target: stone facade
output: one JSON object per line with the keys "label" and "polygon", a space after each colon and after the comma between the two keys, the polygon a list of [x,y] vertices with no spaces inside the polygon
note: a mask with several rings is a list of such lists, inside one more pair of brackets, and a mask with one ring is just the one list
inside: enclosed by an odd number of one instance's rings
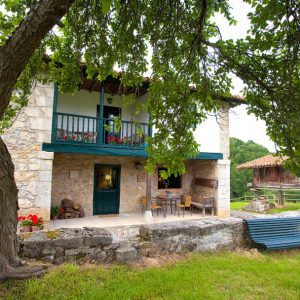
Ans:
{"label": "stone facade", "polygon": [[[144,170],[146,159],[138,157],[120,157],[89,155],[53,153],[42,151],[42,142],[51,143],[54,88],[53,84],[47,85],[38,85],[34,90],[29,100],[28,106],[21,111],[11,128],[6,131],[3,138],[11,154],[15,167],[15,177],[19,192],[20,214],[39,213],[47,222],[50,218],[50,205],[59,205],[62,199],[71,196],[72,200],[81,203],[87,215],[93,215],[94,164],[112,164],[121,166],[121,176],[120,213],[141,211],[140,197],[146,194],[146,176]],[[185,194],[190,190],[193,177],[198,176],[204,178],[218,179],[219,183],[216,193],[217,215],[222,216],[229,216],[230,192],[230,185],[229,136],[228,105],[219,111],[220,134],[220,150],[224,156],[224,160],[215,161],[203,160],[193,160],[186,162],[186,173],[182,177],[182,188],[169,190],[174,193]],[[163,190],[158,190],[158,174],[156,171],[152,177],[152,196],[156,195]],[[141,170],[136,170],[135,165],[136,161],[142,164]],[[210,195],[211,191],[207,188],[202,191]]]}
{"label": "stone facade", "polygon": [[29,258],[41,258],[49,260],[54,263],[60,263],[70,259],[83,259],[100,262],[107,261],[116,261],[122,263],[133,261],[141,257],[151,257],[163,254],[180,253],[196,251],[229,250],[239,247],[248,246],[249,242],[246,227],[242,219],[234,218],[229,218],[221,220],[213,218],[206,218],[203,220],[185,221],[136,226],[116,227],[108,228],[104,229],[100,228],[75,228],[61,229],[56,231],[42,232],[21,235],[21,256]]}
{"label": "stone facade", "polygon": [[51,142],[52,115],[53,111],[53,100],[54,88],[52,84],[47,86],[38,84],[29,99],[28,105],[21,111],[11,128],[8,129],[2,137],[8,148],[11,154],[13,162],[15,166],[15,177],[19,193],[19,205],[21,214],[38,213],[46,220],[49,220],[50,216],[52,170],[53,153],[43,152],[41,148],[43,142]]}
{"label": "stone facade", "polygon": [[[94,168],[94,164],[121,165],[120,195],[120,213],[136,212],[141,211],[141,205],[140,198],[146,194],[146,175],[144,169],[146,163],[146,159],[140,158],[88,155],[56,153],[54,157],[53,170],[52,195],[52,205],[60,205],[63,198],[70,198],[74,201],[80,203],[83,207],[87,216],[93,215]],[[167,189],[174,193],[185,194],[190,190],[193,178],[195,176],[215,179],[217,174],[216,161],[203,161],[196,160],[186,162],[186,168],[187,172],[182,176],[182,187],[179,189]],[[158,188],[158,172],[156,171],[152,177],[152,196],[154,196],[165,191]],[[135,165],[136,162],[142,163],[141,170],[136,170]],[[79,175],[74,178],[69,175],[74,171]],[[202,192],[208,193],[212,192],[207,189]]]}

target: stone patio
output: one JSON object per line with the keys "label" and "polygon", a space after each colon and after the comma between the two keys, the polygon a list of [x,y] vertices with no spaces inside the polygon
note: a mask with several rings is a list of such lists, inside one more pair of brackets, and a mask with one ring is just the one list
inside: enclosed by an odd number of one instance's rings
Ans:
{"label": "stone patio", "polygon": [[[49,230],[64,228],[73,228],[94,227],[105,228],[109,227],[122,226],[145,225],[144,215],[140,213],[125,213],[117,215],[104,215],[90,216],[82,218],[55,220],[50,221]],[[201,212],[196,211],[191,215],[187,210],[185,214],[184,218],[181,213],[180,216],[176,215],[167,214],[166,218],[163,218],[162,214],[157,216],[154,212],[153,219],[154,224],[180,221],[197,220],[207,218],[212,216],[208,215],[203,218]]]}

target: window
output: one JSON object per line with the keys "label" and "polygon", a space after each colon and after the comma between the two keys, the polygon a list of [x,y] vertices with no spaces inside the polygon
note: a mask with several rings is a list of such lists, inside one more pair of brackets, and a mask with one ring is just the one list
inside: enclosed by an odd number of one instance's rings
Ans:
{"label": "window", "polygon": [[173,174],[167,179],[163,179],[160,175],[160,171],[165,170],[167,169],[163,168],[158,168],[158,189],[164,189],[177,188],[181,188],[181,176],[179,176],[175,177]]}

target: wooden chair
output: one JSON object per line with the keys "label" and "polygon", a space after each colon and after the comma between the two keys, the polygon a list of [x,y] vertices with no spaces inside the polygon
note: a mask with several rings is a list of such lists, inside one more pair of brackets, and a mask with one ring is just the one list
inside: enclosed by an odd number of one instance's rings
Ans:
{"label": "wooden chair", "polygon": [[[192,185],[193,197],[191,204],[192,207],[194,207],[198,208],[202,210],[202,215],[205,216],[206,210],[206,209],[210,209],[211,211],[211,215],[214,215],[215,209],[215,200],[214,196],[218,183],[218,181],[214,179],[194,178]],[[203,193],[199,192],[199,187],[202,187],[211,188],[209,195],[204,195]]]}
{"label": "wooden chair", "polygon": [[215,205],[214,202],[214,197],[203,197],[202,204],[198,207],[202,209],[202,214],[204,217],[206,213],[206,209],[210,209],[211,211],[211,215],[214,216]]}
{"label": "wooden chair", "polygon": [[[183,213],[183,218],[185,214],[185,209],[187,208],[191,209],[190,210],[192,216],[192,206],[191,204],[192,200],[192,196],[190,195],[185,195],[184,197],[184,201],[182,203],[178,204],[177,205],[177,209],[180,208],[181,208],[181,209]],[[179,216],[179,211],[178,209],[178,218]]]}
{"label": "wooden chair", "polygon": [[[159,212],[162,208],[160,205],[157,205],[155,199],[152,198],[151,201],[151,211],[153,216],[153,211],[157,210],[157,216]],[[142,213],[144,213],[146,209],[147,201],[146,197],[144,196],[141,197],[142,205]]]}

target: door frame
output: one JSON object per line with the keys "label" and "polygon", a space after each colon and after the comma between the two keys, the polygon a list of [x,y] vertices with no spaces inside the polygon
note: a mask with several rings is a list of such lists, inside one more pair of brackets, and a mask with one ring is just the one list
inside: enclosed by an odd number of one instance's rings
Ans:
{"label": "door frame", "polygon": [[[116,214],[119,214],[120,204],[120,197],[121,179],[121,165],[107,164],[94,164],[94,175],[93,194],[93,215],[96,215],[95,212],[95,207],[96,189],[96,167],[109,167],[116,168],[118,169],[117,182],[117,209]],[[100,214],[96,214],[98,215]]]}

